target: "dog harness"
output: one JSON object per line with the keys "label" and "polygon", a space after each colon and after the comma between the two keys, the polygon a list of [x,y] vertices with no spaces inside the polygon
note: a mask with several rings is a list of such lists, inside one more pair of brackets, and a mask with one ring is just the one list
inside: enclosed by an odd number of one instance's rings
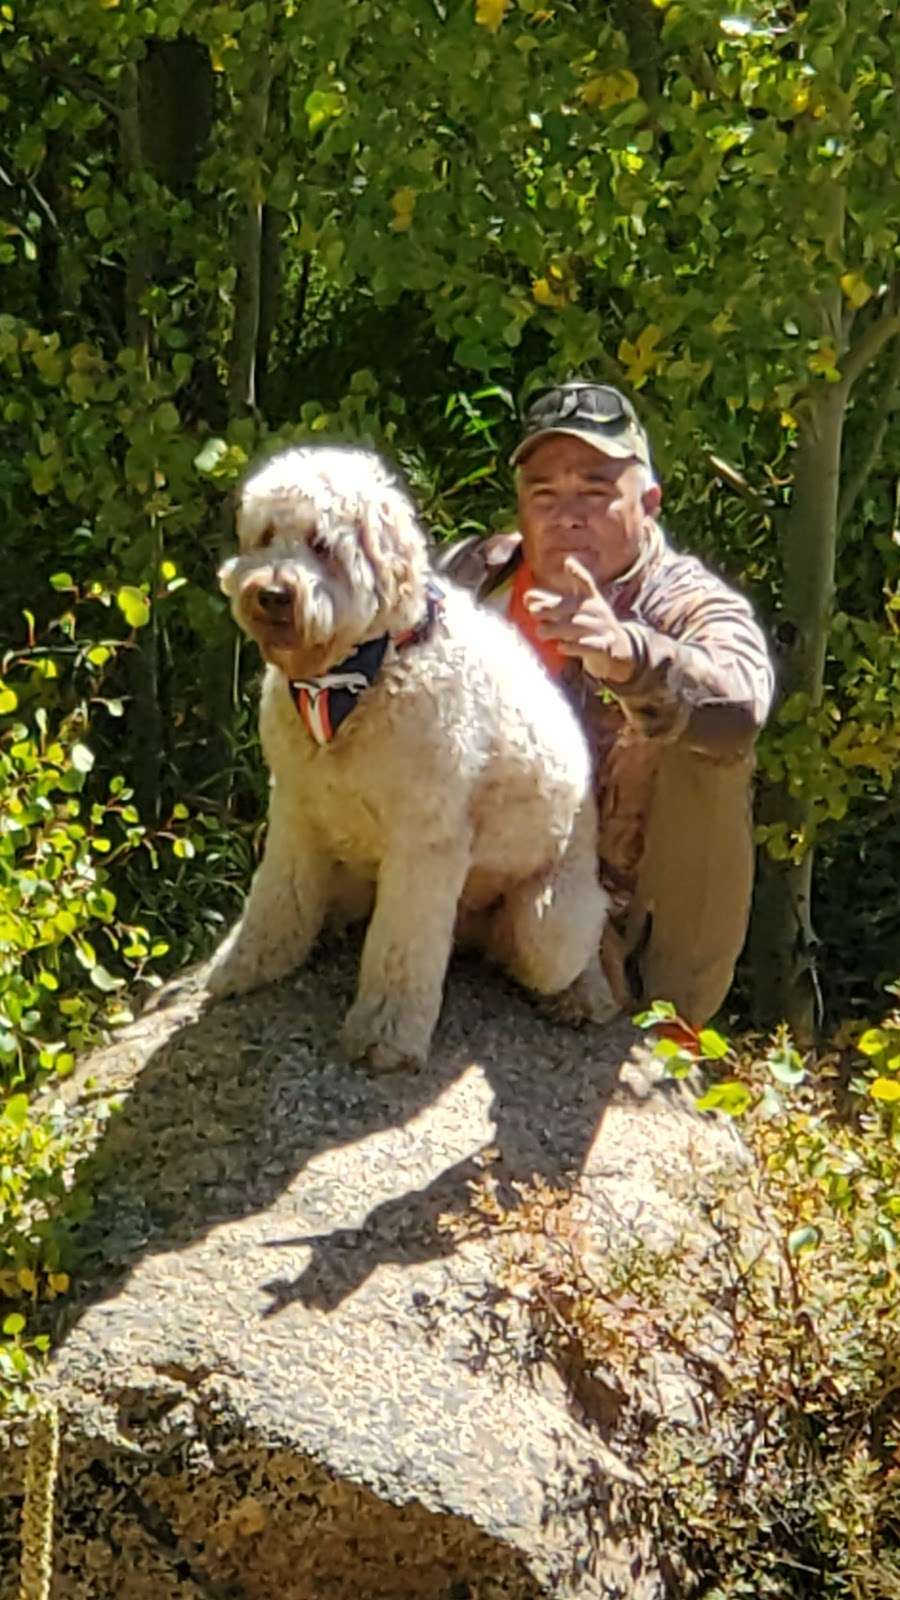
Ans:
{"label": "dog harness", "polygon": [[342,724],[355,708],[362,693],[374,684],[391,642],[399,652],[428,637],[443,606],[444,591],[430,579],[426,589],[426,613],[418,625],[400,635],[392,636],[387,633],[362,644],[349,656],[318,678],[288,680],[291,696],[308,732],[319,746],[331,743]]}

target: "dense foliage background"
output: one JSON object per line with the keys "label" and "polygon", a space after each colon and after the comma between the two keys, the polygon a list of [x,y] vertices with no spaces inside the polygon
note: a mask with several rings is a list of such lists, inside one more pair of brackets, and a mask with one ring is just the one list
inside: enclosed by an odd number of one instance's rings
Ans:
{"label": "dense foliage background", "polygon": [[[780,709],[761,747],[761,881],[753,954],[735,998],[745,1008],[755,974],[757,1010],[796,1024],[878,1015],[899,960],[898,853],[900,384],[898,88],[900,41],[887,0],[811,0],[806,6],[746,0],[730,16],[710,0],[612,0],[592,5],[545,0],[258,0],[245,4],[190,0],[15,0],[0,4],[0,501],[4,560],[0,604],[0,1082],[0,1290],[24,1303],[65,1291],[67,1238],[84,1197],[66,1200],[68,1171],[90,1129],[53,1104],[52,1085],[82,1047],[129,1014],[129,996],[207,948],[237,904],[258,844],[265,789],[253,738],[253,662],[237,637],[213,577],[230,535],[230,490],[248,462],[278,439],[370,439],[402,468],[438,538],[510,524],[516,412],[533,388],[577,370],[633,390],[654,438],[671,534],[749,590],[769,627],[783,686]],[[0,1363],[13,1389],[29,1368],[18,1309]]]}

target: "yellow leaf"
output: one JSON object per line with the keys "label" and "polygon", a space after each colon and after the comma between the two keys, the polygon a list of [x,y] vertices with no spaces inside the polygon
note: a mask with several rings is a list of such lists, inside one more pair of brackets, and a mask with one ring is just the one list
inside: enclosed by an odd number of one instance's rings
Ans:
{"label": "yellow leaf", "polygon": [[548,277],[543,277],[532,281],[532,295],[537,304],[547,307],[561,308],[567,304],[567,297],[565,293],[551,285]]}
{"label": "yellow leaf", "polygon": [[841,752],[841,759],[843,764],[850,767],[869,767],[883,777],[892,775],[893,763],[890,754],[871,743],[862,743]]}
{"label": "yellow leaf", "polygon": [[656,349],[662,336],[662,329],[654,324],[649,324],[640,334],[634,343],[626,339],[621,340],[618,350],[618,360],[625,366],[630,383],[641,383],[650,371],[657,369],[661,362],[663,354]]}
{"label": "yellow leaf", "polygon": [[496,34],[501,26],[510,4],[512,0],[476,0],[475,11],[475,19],[477,24],[485,27],[491,32]]}
{"label": "yellow leaf", "polygon": [[390,204],[395,216],[390,224],[391,231],[408,231],[412,223],[416,202],[416,191],[409,187],[401,187],[391,197]]}
{"label": "yellow leaf", "polygon": [[866,1056],[872,1056],[880,1054],[891,1042],[890,1034],[884,1028],[871,1028],[864,1031],[857,1041],[856,1046],[860,1053]]}
{"label": "yellow leaf", "polygon": [[118,7],[120,3],[120,0],[100,0],[101,8],[110,10]]}
{"label": "yellow leaf", "polygon": [[18,1270],[16,1276],[18,1285],[25,1293],[34,1294],[37,1289],[37,1281],[34,1272],[29,1268],[22,1267]]}
{"label": "yellow leaf", "polygon": [[872,1098],[882,1102],[895,1102],[900,1101],[900,1080],[878,1077],[869,1085],[869,1092]]}
{"label": "yellow leaf", "polygon": [[592,109],[604,109],[628,102],[639,96],[639,82],[635,75],[627,69],[614,69],[599,74],[588,80],[581,88],[580,95],[585,104]]}
{"label": "yellow leaf", "polygon": [[69,1275],[63,1272],[54,1272],[48,1274],[48,1284],[53,1293],[58,1294],[62,1294],[68,1291],[70,1284],[70,1280]]}
{"label": "yellow leaf", "polygon": [[780,423],[782,427],[786,429],[797,427],[797,418],[788,410],[783,410],[780,414]]}
{"label": "yellow leaf", "polygon": [[847,272],[840,279],[840,286],[845,296],[853,309],[859,309],[871,298],[873,291],[860,273]]}
{"label": "yellow leaf", "polygon": [[836,366],[837,353],[834,347],[825,343],[821,343],[818,348],[807,360],[807,366],[811,372],[824,376],[830,381],[837,381],[840,376]]}

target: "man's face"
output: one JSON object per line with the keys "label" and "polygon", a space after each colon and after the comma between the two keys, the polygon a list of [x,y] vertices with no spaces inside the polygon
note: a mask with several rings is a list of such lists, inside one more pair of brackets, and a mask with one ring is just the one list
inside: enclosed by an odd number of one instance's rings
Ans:
{"label": "man's face", "polygon": [[578,592],[578,584],[565,569],[566,557],[575,555],[599,585],[609,583],[630,568],[640,551],[644,524],[659,503],[659,489],[648,485],[647,471],[639,461],[609,457],[578,438],[562,434],[539,443],[526,457],[519,470],[518,487],[519,520],[526,554],[538,582],[562,594]]}

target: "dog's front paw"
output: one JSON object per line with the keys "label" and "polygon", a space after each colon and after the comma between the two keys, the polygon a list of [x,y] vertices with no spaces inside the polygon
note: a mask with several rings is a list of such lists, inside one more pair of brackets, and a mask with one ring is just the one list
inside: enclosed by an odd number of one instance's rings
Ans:
{"label": "dog's front paw", "polygon": [[362,1060],[375,1071],[386,1073],[422,1067],[427,1058],[431,1029],[422,1023],[409,1006],[382,997],[360,998],[355,1001],[346,1018],[341,1033],[341,1050],[350,1061]]}
{"label": "dog's front paw", "polygon": [[575,1027],[588,1023],[597,1025],[604,1024],[621,1014],[621,1006],[615,998],[599,961],[589,966],[567,989],[547,999],[546,1005],[547,1011],[554,1019]]}
{"label": "dog's front paw", "polygon": [[255,951],[244,941],[238,938],[236,929],[225,941],[209,962],[204,977],[206,991],[213,1000],[220,1000],[229,996],[246,993],[271,980],[272,974],[261,952]]}

